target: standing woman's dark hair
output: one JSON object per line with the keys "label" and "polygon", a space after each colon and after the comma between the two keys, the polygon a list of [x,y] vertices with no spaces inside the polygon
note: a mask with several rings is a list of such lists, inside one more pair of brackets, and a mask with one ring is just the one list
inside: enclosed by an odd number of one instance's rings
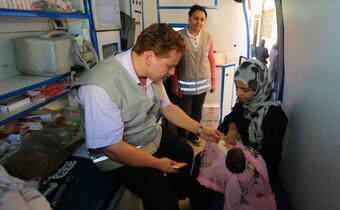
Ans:
{"label": "standing woman's dark hair", "polygon": [[204,12],[205,14],[206,19],[207,17],[207,13],[204,7],[203,7],[199,5],[195,4],[196,5],[193,5],[190,9],[188,13],[188,16],[191,17],[194,12],[198,10]]}

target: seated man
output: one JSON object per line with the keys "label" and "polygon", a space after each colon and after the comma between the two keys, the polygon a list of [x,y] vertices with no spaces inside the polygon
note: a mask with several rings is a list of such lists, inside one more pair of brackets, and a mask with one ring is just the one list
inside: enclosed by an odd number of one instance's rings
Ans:
{"label": "seated man", "polygon": [[201,154],[201,164],[200,173],[197,181],[204,186],[216,191],[224,194],[224,210],[253,209],[263,210],[261,209],[275,210],[276,208],[275,197],[271,189],[265,163],[261,156],[254,150],[248,147],[244,147],[241,143],[237,142],[235,146],[227,145],[221,140],[218,144],[211,142],[207,142],[204,150]]}
{"label": "seated man", "polygon": [[[77,92],[81,110],[83,127],[86,135],[86,145],[94,162],[98,168],[111,176],[140,198],[148,209],[157,210],[178,210],[178,199],[187,197],[190,188],[190,173],[193,156],[193,150],[188,144],[169,130],[159,125],[158,120],[161,115],[175,125],[195,133],[209,141],[217,141],[220,137],[220,133],[214,129],[201,126],[199,122],[192,119],[179,108],[170,102],[162,83],[163,77],[172,75],[185,49],[184,41],[177,32],[172,29],[166,24],[152,24],[138,36],[136,44],[131,49],[106,59],[88,71],[77,80],[73,87]],[[189,164],[179,170],[174,168],[178,161]]]}

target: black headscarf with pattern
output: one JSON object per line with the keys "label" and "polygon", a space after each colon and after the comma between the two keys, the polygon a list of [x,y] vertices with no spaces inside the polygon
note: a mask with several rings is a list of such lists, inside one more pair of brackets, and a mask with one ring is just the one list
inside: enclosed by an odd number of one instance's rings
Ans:
{"label": "black headscarf with pattern", "polygon": [[263,135],[262,127],[262,122],[268,110],[271,105],[280,106],[281,102],[277,101],[275,96],[273,79],[271,77],[268,73],[267,67],[261,62],[255,59],[248,59],[240,64],[235,73],[234,77],[234,81],[241,81],[246,85],[253,91],[254,95],[253,99],[249,102],[244,104],[244,117],[250,120],[250,124],[248,129],[249,135],[249,139],[253,144],[257,150],[261,150],[262,141]]}

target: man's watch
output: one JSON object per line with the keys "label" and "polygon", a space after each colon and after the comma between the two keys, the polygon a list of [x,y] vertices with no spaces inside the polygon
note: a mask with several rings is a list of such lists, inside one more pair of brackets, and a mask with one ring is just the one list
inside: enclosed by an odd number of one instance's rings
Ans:
{"label": "man's watch", "polygon": [[200,136],[201,133],[204,127],[201,125],[197,128],[196,133],[197,134],[195,135]]}

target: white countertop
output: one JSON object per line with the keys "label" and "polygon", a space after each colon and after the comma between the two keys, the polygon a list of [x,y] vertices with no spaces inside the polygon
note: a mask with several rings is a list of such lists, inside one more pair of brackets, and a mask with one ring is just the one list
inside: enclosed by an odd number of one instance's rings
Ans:
{"label": "white countertop", "polygon": [[226,63],[215,63],[215,66],[220,67],[224,67],[236,65],[236,62],[228,62]]}

